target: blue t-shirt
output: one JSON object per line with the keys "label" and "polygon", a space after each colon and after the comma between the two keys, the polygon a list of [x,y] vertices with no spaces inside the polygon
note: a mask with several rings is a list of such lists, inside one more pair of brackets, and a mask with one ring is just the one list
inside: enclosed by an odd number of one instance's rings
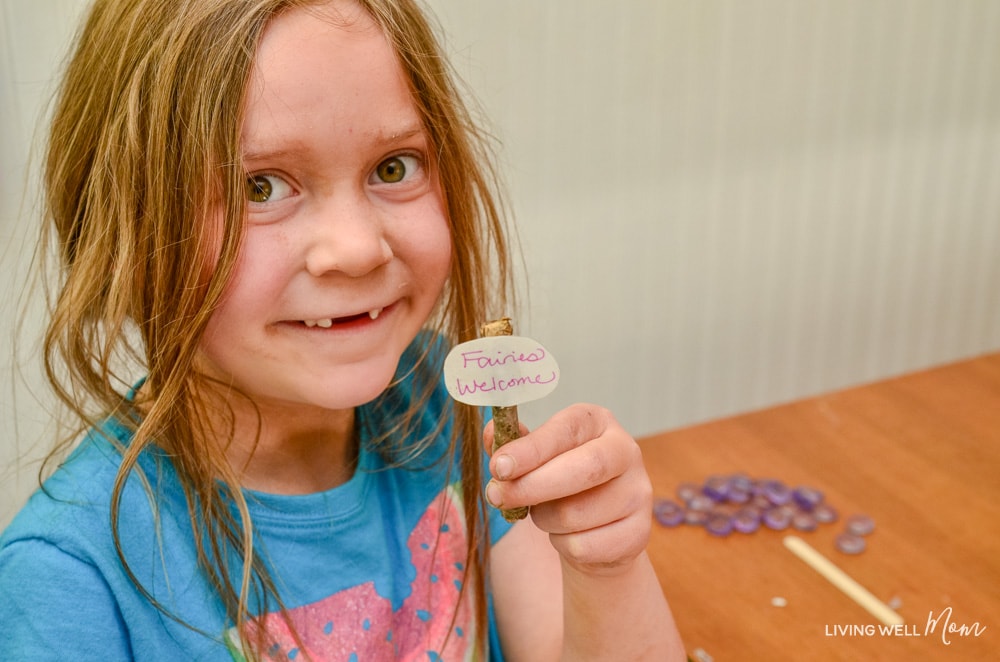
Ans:
{"label": "blue t-shirt", "polygon": [[[168,613],[154,607],[126,574],[113,546],[109,516],[109,497],[121,457],[105,436],[93,430],[64,464],[29,501],[0,538],[0,660],[243,660],[238,635],[197,562],[186,501],[172,463],[164,452],[154,449],[140,457],[141,476],[130,476],[122,497],[119,525],[123,550],[138,581]],[[472,589],[459,593],[464,571],[466,537],[457,466],[430,461],[446,452],[451,426],[446,424],[419,460],[420,469],[390,467],[362,441],[357,472],[348,482],[326,492],[289,497],[246,491],[258,545],[300,639],[297,643],[278,614],[264,616],[278,640],[266,657],[277,660],[305,659],[304,651],[316,660],[461,660],[475,658]],[[436,429],[447,395],[441,387],[424,411],[420,425],[426,430]],[[511,527],[490,508],[491,543]],[[103,428],[125,446],[131,433],[112,419]],[[492,610],[489,616],[491,660],[501,659]],[[155,516],[148,499],[151,492],[156,502]]]}

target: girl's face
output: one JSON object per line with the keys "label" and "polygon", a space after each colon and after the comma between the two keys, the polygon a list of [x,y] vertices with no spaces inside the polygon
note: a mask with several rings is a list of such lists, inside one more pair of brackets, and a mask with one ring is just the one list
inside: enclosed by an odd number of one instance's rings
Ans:
{"label": "girl's face", "polygon": [[262,37],[248,94],[242,138],[243,163],[247,172],[248,223],[242,253],[225,296],[210,321],[200,346],[204,371],[240,388],[260,405],[295,412],[305,408],[348,409],[374,399],[390,382],[402,353],[431,314],[446,279],[451,256],[450,235],[429,145],[401,68],[390,45],[372,19],[354,3],[337,1],[318,8],[290,10],[275,17]]}

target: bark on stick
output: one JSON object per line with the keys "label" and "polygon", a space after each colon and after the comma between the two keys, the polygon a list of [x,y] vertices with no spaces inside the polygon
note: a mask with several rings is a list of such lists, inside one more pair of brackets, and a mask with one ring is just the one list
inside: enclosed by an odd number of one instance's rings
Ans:
{"label": "bark on stick", "polygon": [[[494,454],[503,444],[520,437],[519,420],[516,406],[492,407],[492,413],[494,424],[494,441],[492,450]],[[514,335],[510,318],[504,318],[481,325],[481,335],[485,337],[509,335]],[[502,509],[502,514],[506,520],[511,522],[526,518],[528,511],[528,507],[521,507],[513,509]]]}

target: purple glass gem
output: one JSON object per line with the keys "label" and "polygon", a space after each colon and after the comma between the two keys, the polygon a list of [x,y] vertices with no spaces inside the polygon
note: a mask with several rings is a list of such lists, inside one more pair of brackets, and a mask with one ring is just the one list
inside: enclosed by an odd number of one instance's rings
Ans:
{"label": "purple glass gem", "polygon": [[730,488],[729,479],[724,476],[711,476],[705,480],[702,488],[702,492],[714,501],[719,502],[724,501],[727,497]]}
{"label": "purple glass gem", "polygon": [[856,536],[862,536],[870,534],[874,531],[875,525],[874,520],[869,516],[862,514],[857,514],[849,516],[845,521],[845,528],[847,532]]}
{"label": "purple glass gem", "polygon": [[708,518],[708,510],[690,510],[685,511],[685,523],[691,525],[699,526],[704,525]]}
{"label": "purple glass gem", "polygon": [[778,506],[786,504],[790,502],[792,498],[792,492],[790,488],[780,481],[776,480],[768,480],[763,483],[761,487],[761,492],[768,500],[772,504]]}
{"label": "purple glass gem", "polygon": [[863,537],[849,533],[840,533],[835,540],[835,547],[840,551],[846,554],[858,554],[864,551],[866,547],[866,543]]}
{"label": "purple glass gem", "polygon": [[709,513],[704,526],[711,534],[722,537],[729,535],[733,528],[732,519],[727,513],[717,511]]}
{"label": "purple glass gem", "polygon": [[730,503],[741,504],[747,504],[751,499],[751,491],[731,483],[728,492],[727,499]]}
{"label": "purple glass gem", "polygon": [[734,529],[742,533],[752,533],[760,527],[761,519],[760,511],[752,507],[744,507],[737,511],[732,518],[732,524]]}
{"label": "purple glass gem", "polygon": [[694,526],[702,526],[708,519],[708,510],[684,510],[684,523]]}
{"label": "purple glass gem", "polygon": [[689,503],[691,499],[697,495],[701,494],[701,487],[694,483],[686,482],[680,484],[677,489],[676,493],[681,502],[685,503]]}
{"label": "purple glass gem", "polygon": [[792,495],[796,503],[804,510],[811,511],[823,501],[824,497],[823,493],[817,489],[807,486],[798,486],[793,490]]}
{"label": "purple glass gem", "polygon": [[792,503],[788,503],[781,506],[776,507],[775,509],[783,511],[790,517],[793,517],[802,510],[796,505]]}
{"label": "purple glass gem", "polygon": [[659,499],[654,503],[653,512],[656,521],[663,526],[673,527],[678,525],[685,521],[685,512],[682,506],[671,500],[667,499]]}
{"label": "purple glass gem", "polygon": [[753,482],[749,477],[744,474],[735,474],[729,477],[729,481],[731,490],[738,490],[744,492],[751,493],[753,490]]}
{"label": "purple glass gem", "polygon": [[791,524],[792,514],[785,509],[781,508],[772,508],[764,512],[761,519],[764,525],[773,530],[784,530]]}
{"label": "purple glass gem", "polygon": [[838,518],[838,513],[833,507],[826,503],[820,503],[813,509],[812,514],[818,523],[825,524],[835,522]]}
{"label": "purple glass gem", "polygon": [[801,511],[796,513],[792,517],[792,526],[797,530],[806,532],[813,531],[817,528],[817,522],[815,518],[811,513]]}
{"label": "purple glass gem", "polygon": [[708,496],[703,494],[697,494],[690,499],[687,503],[687,505],[690,510],[701,511],[710,511],[715,505],[715,501]]}

